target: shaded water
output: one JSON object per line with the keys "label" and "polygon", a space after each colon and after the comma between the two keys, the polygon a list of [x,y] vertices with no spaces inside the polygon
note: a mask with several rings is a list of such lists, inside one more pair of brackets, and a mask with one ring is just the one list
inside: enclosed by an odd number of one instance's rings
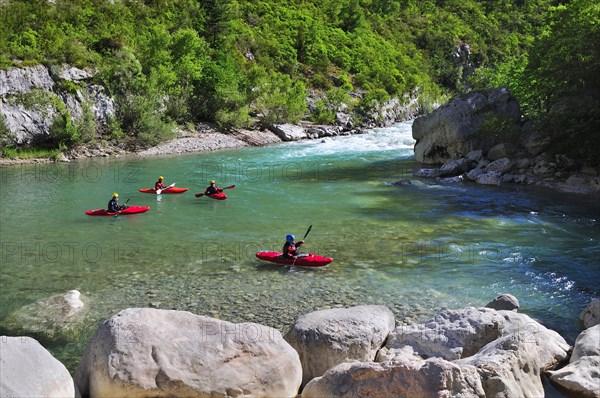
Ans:
{"label": "shaded water", "polygon": [[[482,306],[500,293],[510,293],[519,298],[522,310],[573,341],[579,330],[578,315],[592,297],[600,295],[600,207],[584,198],[514,185],[493,188],[471,184],[448,185],[412,178],[413,161],[410,123],[405,123],[361,135],[218,152],[144,159],[134,158],[98,159],[62,164],[25,165],[1,169],[0,182],[1,289],[0,318],[33,301],[76,288],[86,296],[89,308],[85,331],[78,340],[49,347],[72,371],[99,322],[122,309],[138,306],[185,310],[234,322],[254,321],[285,330],[299,315],[318,309],[365,304],[385,304],[396,313],[398,322],[423,319],[444,308]],[[325,269],[292,269],[259,262],[253,254],[261,249],[279,250],[287,233],[301,237],[311,223],[313,227],[304,249],[336,259]],[[152,207],[146,214],[116,217],[88,217],[83,210],[105,207],[113,191],[119,192],[121,202]],[[137,192],[138,188],[151,187],[158,175],[191,191],[178,195],[151,195]],[[193,193],[202,192],[212,178],[222,187],[235,184],[226,202],[194,197]],[[413,185],[397,187],[385,184],[400,178],[410,178]]]}

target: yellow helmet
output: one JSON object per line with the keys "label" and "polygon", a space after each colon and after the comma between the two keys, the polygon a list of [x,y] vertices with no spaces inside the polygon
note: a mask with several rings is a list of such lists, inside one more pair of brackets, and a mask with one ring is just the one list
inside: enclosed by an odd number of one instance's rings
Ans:
{"label": "yellow helmet", "polygon": [[116,193],[113,193],[113,197],[119,198],[117,197],[119,196],[118,193],[114,192]]}
{"label": "yellow helmet", "polygon": [[159,176],[158,178],[159,180],[163,180],[165,178],[163,176]]}
{"label": "yellow helmet", "polygon": [[215,184],[215,180],[211,180],[210,182],[211,184]]}

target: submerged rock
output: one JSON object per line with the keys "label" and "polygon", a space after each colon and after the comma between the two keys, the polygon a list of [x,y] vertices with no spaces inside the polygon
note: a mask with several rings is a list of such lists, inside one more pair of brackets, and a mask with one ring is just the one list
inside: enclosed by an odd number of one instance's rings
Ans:
{"label": "submerged rock", "polygon": [[80,292],[76,290],[72,290],[64,294],[55,295],[46,299],[42,299],[18,309],[6,317],[2,322],[2,328],[11,334],[18,335],[23,334],[33,336],[42,341],[54,342],[61,341],[70,341],[75,340],[84,328],[84,324],[86,309]]}

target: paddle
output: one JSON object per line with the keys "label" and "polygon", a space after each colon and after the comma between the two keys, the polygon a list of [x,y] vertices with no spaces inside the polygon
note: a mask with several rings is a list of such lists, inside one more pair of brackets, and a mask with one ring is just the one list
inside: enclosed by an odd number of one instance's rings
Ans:
{"label": "paddle", "polygon": [[[221,191],[227,189],[231,189],[235,187],[235,185],[232,185],[225,187],[221,189]],[[197,197],[201,197],[205,195],[204,193],[198,193],[194,195]]]}
{"label": "paddle", "polygon": [[[307,236],[310,232],[312,229],[312,225],[310,225],[307,230],[302,240],[303,241],[305,240]],[[294,266],[296,261],[298,257],[299,256],[295,256],[294,260],[290,268]]]}
{"label": "paddle", "polygon": [[156,192],[157,196],[159,194],[161,194],[161,192],[166,190],[175,186],[175,183],[173,183],[168,186],[162,189],[157,190]]}
{"label": "paddle", "polygon": [[[121,211],[125,209],[127,207],[124,207],[124,208],[118,211],[114,216],[114,218],[117,218],[121,212]],[[130,199],[129,197],[123,206],[126,206]]]}

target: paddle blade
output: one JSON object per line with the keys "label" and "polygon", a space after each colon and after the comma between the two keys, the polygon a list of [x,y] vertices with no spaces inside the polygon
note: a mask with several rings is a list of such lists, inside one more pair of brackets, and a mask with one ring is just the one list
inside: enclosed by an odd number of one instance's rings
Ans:
{"label": "paddle blade", "polygon": [[232,185],[222,188],[225,189],[230,189],[235,188],[235,185],[236,184]]}
{"label": "paddle blade", "polygon": [[196,196],[194,197],[201,197],[205,195],[202,193],[198,193],[194,195]]}
{"label": "paddle blade", "polygon": [[312,229],[312,225],[310,225],[305,234],[303,240],[304,240]]}

